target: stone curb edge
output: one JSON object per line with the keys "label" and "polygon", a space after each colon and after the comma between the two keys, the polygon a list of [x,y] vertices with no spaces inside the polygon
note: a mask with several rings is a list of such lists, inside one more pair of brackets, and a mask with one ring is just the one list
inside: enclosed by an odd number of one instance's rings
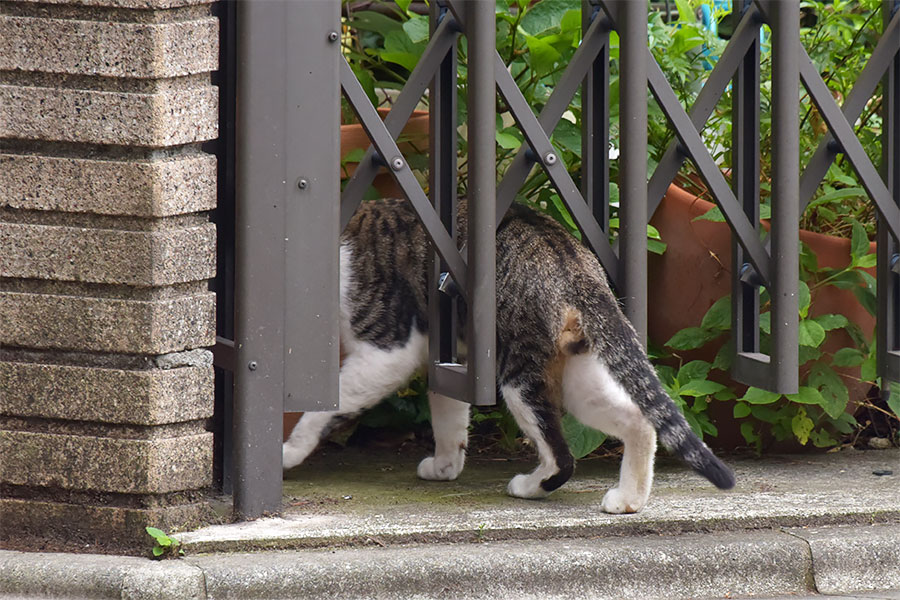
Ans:
{"label": "stone curb edge", "polygon": [[187,598],[201,600],[227,597],[256,598],[283,597],[382,598],[595,597],[639,598],[644,597],[696,597],[811,593],[837,594],[876,589],[900,589],[900,524],[863,526],[843,526],[698,534],[590,539],[563,539],[343,549],[199,555],[180,560],[159,562],[133,557],[0,551],[0,598]]}

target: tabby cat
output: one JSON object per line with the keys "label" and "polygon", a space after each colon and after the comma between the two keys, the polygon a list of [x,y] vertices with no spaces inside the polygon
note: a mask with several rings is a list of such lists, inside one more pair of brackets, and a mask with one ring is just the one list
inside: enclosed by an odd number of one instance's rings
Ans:
{"label": "tabby cat", "polygon": [[[542,498],[565,483],[573,473],[574,461],[561,429],[561,413],[566,410],[581,422],[622,440],[624,447],[619,483],[605,494],[600,507],[608,513],[634,513],[644,508],[650,493],[657,440],[718,487],[726,490],[735,484],[734,475],[694,433],[662,387],[629,322],[625,318],[596,257],[554,220],[517,203],[502,221],[496,233],[498,386],[506,405],[538,451],[539,463],[532,473],[516,475],[508,484],[508,494],[523,498]],[[424,230],[410,205],[402,200],[385,200],[363,204],[343,233],[340,250],[340,339],[344,359],[340,372],[340,410],[333,412],[304,414],[283,446],[283,468],[299,465],[335,425],[371,407],[403,385],[427,360],[426,272],[431,252]],[[418,477],[430,480],[454,480],[464,468],[470,405],[432,392],[429,396],[436,452],[418,465]],[[460,201],[459,239],[465,240],[465,200]]]}

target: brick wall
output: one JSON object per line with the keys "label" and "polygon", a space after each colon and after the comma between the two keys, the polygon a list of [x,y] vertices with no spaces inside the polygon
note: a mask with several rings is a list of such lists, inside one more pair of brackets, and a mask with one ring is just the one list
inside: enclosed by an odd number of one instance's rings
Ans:
{"label": "brick wall", "polygon": [[127,543],[140,538],[145,524],[170,529],[188,526],[199,519],[205,507],[197,492],[211,484],[213,436],[204,427],[213,410],[213,374],[209,348],[215,337],[215,299],[207,283],[215,274],[215,230],[207,215],[216,203],[216,160],[200,148],[202,142],[217,138],[218,96],[210,76],[218,62],[218,23],[207,0],[0,0],[0,393],[0,540],[51,534],[87,544],[98,539]]}

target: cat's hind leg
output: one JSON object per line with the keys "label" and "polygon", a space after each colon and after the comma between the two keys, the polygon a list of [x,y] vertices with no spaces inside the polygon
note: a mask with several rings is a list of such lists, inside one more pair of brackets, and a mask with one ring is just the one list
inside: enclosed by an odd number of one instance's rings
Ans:
{"label": "cat's hind leg", "polygon": [[283,468],[287,469],[302,463],[325,436],[338,424],[377,404],[380,400],[395,391],[408,381],[416,370],[423,364],[427,347],[427,337],[422,333],[414,331],[406,344],[387,350],[366,342],[358,342],[344,360],[340,372],[340,392],[339,407],[338,411],[305,413],[283,445]]}
{"label": "cat's hind leg", "polygon": [[418,476],[423,479],[449,481],[454,480],[463,469],[466,453],[470,408],[467,403],[430,391],[428,395],[435,443],[435,455],[421,460],[417,470]]}
{"label": "cat's hind leg", "polygon": [[539,456],[539,464],[535,470],[528,474],[518,474],[509,482],[507,490],[510,495],[522,498],[542,498],[561,486],[570,478],[574,470],[574,460],[562,431],[559,409],[551,402],[546,383],[542,380],[518,383],[501,385],[501,391],[507,407],[515,418],[520,428],[534,444]]}
{"label": "cat's hind leg", "polygon": [[656,431],[621,385],[616,381],[600,359],[594,355],[588,353],[568,357],[563,373],[563,402],[566,410],[582,423],[620,439],[625,444],[618,485],[607,492],[601,503],[602,510],[609,513],[632,513],[640,511],[648,500],[653,479],[653,466],[656,449]]}

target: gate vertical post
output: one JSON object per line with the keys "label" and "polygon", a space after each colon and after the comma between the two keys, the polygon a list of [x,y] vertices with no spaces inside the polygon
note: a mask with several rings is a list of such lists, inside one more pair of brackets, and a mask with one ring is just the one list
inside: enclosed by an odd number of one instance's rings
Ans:
{"label": "gate vertical post", "polygon": [[[238,3],[238,109],[236,139],[236,232],[234,440],[234,508],[238,518],[254,518],[281,509],[281,434],[285,396],[292,395],[289,407],[308,409],[333,401],[337,366],[337,229],[339,205],[337,140],[338,116],[339,1],[305,3],[282,0]],[[297,361],[298,368],[285,369],[285,360]],[[313,400],[301,404],[298,389]]]}
{"label": "gate vertical post", "polygon": [[799,210],[799,115],[798,102],[800,81],[799,74],[800,47],[799,32],[799,2],[772,2],[770,12],[772,19],[772,161],[773,167],[772,190],[772,279],[769,290],[773,305],[771,325],[772,346],[771,361],[772,387],[786,393],[796,393],[798,385],[798,346]]}
{"label": "gate vertical post", "polygon": [[[603,39],[603,47],[590,67],[582,85],[582,194],[602,230],[608,233],[609,229],[609,48],[607,33]],[[595,0],[582,0],[582,34],[588,31],[594,19],[603,18],[601,9]]]}
{"label": "gate vertical post", "polygon": [[[429,193],[432,203],[444,226],[456,241],[457,189],[457,126],[457,67],[456,46],[455,42],[441,62],[430,85],[429,100],[430,121],[429,178]],[[450,270],[435,251],[428,284],[429,296],[429,364],[442,363],[457,363],[456,343],[457,322],[456,300],[438,290],[440,275]],[[440,20],[449,16],[449,9],[437,1],[430,4],[430,31],[433,36]]]}
{"label": "gate vertical post", "polygon": [[495,34],[495,2],[469,0],[465,3],[468,43],[468,139],[469,143],[468,230],[467,248],[468,252],[467,369],[469,380],[468,401],[477,405],[494,404],[496,396],[496,320],[496,274],[495,251],[496,175],[495,156],[496,81],[494,71],[496,47]]}
{"label": "gate vertical post", "polygon": [[647,253],[646,228],[648,220],[647,209],[647,62],[647,24],[648,8],[646,2],[625,1],[620,3],[621,24],[619,28],[620,44],[620,128],[621,150],[619,164],[620,214],[621,290],[625,305],[625,313],[633,325],[642,344],[646,346],[647,326]]}
{"label": "gate vertical post", "polygon": [[[878,373],[882,378],[882,389],[888,390],[888,381],[900,382],[900,253],[900,244],[893,239],[883,219],[879,216],[877,232],[877,321],[876,346]],[[883,99],[882,176],[894,202],[900,206],[900,116],[900,55],[895,54],[883,80]],[[900,0],[884,0],[881,5],[885,30],[890,21],[900,9]]]}

